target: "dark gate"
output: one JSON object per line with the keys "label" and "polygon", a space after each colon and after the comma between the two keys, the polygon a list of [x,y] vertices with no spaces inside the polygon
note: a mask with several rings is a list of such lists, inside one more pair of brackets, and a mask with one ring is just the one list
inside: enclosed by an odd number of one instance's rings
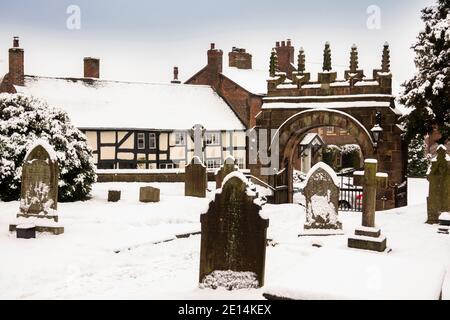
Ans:
{"label": "dark gate", "polygon": [[340,186],[339,206],[339,210],[344,211],[362,212],[363,191],[362,187],[353,185],[353,174],[355,170],[350,170],[343,172],[337,174],[339,179]]}

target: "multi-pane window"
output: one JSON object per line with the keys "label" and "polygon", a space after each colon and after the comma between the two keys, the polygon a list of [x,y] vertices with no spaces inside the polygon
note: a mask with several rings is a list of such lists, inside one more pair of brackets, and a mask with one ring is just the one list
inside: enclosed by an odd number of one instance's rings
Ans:
{"label": "multi-pane window", "polygon": [[180,146],[184,146],[186,142],[185,139],[185,133],[183,132],[176,132],[175,135],[175,145]]}
{"label": "multi-pane window", "polygon": [[207,132],[205,135],[205,139],[206,145],[219,145],[220,143],[220,133],[216,132]]}
{"label": "multi-pane window", "polygon": [[331,134],[331,135],[335,134],[335,128],[331,126],[328,126],[326,132],[327,134]]}
{"label": "multi-pane window", "polygon": [[154,133],[149,133],[149,148],[152,149],[156,149],[156,134]]}
{"label": "multi-pane window", "polygon": [[221,164],[221,160],[219,159],[209,159],[206,161],[207,169],[215,169],[220,168]]}
{"label": "multi-pane window", "polygon": [[137,140],[137,148],[140,149],[145,149],[145,134],[143,133],[138,133]]}
{"label": "multi-pane window", "polygon": [[174,168],[174,164],[172,163],[168,163],[164,164],[165,163],[161,164],[160,164],[159,168],[162,169],[172,169]]}
{"label": "multi-pane window", "polygon": [[240,170],[244,169],[245,163],[245,159],[243,158],[237,158],[237,162],[239,169],[242,169]]}

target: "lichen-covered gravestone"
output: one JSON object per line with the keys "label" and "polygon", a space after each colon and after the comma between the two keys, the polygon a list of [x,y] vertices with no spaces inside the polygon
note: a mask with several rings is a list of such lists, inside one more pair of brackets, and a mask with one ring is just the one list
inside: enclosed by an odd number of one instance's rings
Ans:
{"label": "lichen-covered gravestone", "polygon": [[304,225],[304,229],[301,235],[330,235],[343,234],[342,228],[342,224],[339,220],[338,211],[339,191],[338,178],[333,169],[323,162],[318,162],[309,172],[306,179],[306,185],[303,190],[306,200],[306,221]]}
{"label": "lichen-covered gravestone", "polygon": [[208,212],[201,215],[201,241],[200,264],[200,275],[199,279],[201,287],[215,288],[222,286],[229,289],[248,288],[256,288],[264,285],[265,256],[266,252],[266,237],[269,220],[260,217],[261,201],[256,192],[255,186],[249,182],[241,172],[233,172],[225,178],[222,188],[217,191],[214,200],[210,202]]}
{"label": "lichen-covered gravestone", "polygon": [[431,167],[428,174],[429,188],[429,194],[427,200],[427,206],[428,216],[427,223],[431,224],[435,224],[439,223],[439,218],[443,212],[450,212],[450,156],[446,154],[446,148],[442,145],[437,148],[437,156],[432,161]]}
{"label": "lichen-covered gravestone", "polygon": [[29,223],[33,222],[36,226],[36,231],[41,232],[50,232],[54,234],[62,234],[65,230],[58,222],[57,206],[58,200],[58,181],[59,173],[57,159],[56,155],[53,149],[46,141],[38,140],[29,150],[26,155],[22,169],[20,211],[17,215],[17,220],[10,225],[10,231],[16,230],[16,226],[25,223]]}
{"label": "lichen-covered gravestone", "polygon": [[221,167],[216,173],[215,177],[216,183],[216,189],[219,189],[222,185],[222,183],[225,177],[232,172],[240,170],[236,164],[236,161],[234,157],[230,155],[225,158],[224,164]]}
{"label": "lichen-covered gravestone", "polygon": [[149,186],[145,187],[140,187],[139,201],[144,203],[159,202],[160,200],[160,189]]}
{"label": "lichen-covered gravestone", "polygon": [[205,165],[201,162],[200,157],[194,156],[190,164],[185,167],[185,196],[197,197],[204,198],[206,197],[207,181],[207,173]]}

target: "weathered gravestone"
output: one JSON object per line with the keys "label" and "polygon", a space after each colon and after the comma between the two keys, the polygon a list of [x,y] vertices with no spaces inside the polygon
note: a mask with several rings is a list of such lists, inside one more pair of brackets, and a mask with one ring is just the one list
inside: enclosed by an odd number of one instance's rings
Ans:
{"label": "weathered gravestone", "polygon": [[339,220],[338,212],[339,190],[339,184],[337,175],[330,166],[322,162],[318,162],[309,172],[306,179],[306,185],[303,190],[306,200],[306,221],[304,225],[304,230],[300,235],[330,235],[343,234],[342,228],[342,224]]}
{"label": "weathered gravestone", "polygon": [[225,158],[224,164],[221,167],[216,173],[215,177],[216,183],[216,189],[219,189],[222,185],[222,183],[225,177],[232,172],[236,171],[240,170],[239,169],[236,163],[236,159],[232,156],[230,155]]}
{"label": "weathered gravestone", "polygon": [[450,156],[446,154],[446,148],[442,145],[437,148],[437,156],[432,161],[431,167],[428,174],[429,188],[429,194],[427,200],[427,208],[428,216],[427,223],[431,224],[435,224],[439,223],[439,218],[443,212],[450,212]]}
{"label": "weathered gravestone", "polygon": [[140,189],[140,193],[139,200],[141,202],[147,203],[152,202],[159,202],[160,200],[160,189],[149,186],[145,187],[141,187]]}
{"label": "weathered gravestone", "polygon": [[108,193],[108,202],[116,202],[120,201],[121,197],[121,191],[119,190],[109,190]]}
{"label": "weathered gravestone", "polygon": [[10,231],[15,231],[17,225],[25,223],[35,223],[37,232],[50,232],[54,234],[63,234],[64,228],[58,222],[57,206],[58,200],[58,183],[59,173],[56,155],[52,147],[46,141],[38,140],[29,150],[26,155],[22,169],[20,211],[17,215],[17,220],[10,225]]}
{"label": "weathered gravestone", "polygon": [[185,196],[197,197],[204,198],[206,197],[207,181],[207,173],[205,165],[201,162],[200,157],[194,156],[190,164],[185,167]]}
{"label": "weathered gravestone", "polygon": [[349,237],[348,242],[348,247],[353,248],[382,252],[386,250],[386,237],[381,235],[381,230],[375,226],[375,213],[377,188],[387,188],[388,175],[384,173],[377,173],[377,160],[373,159],[367,159],[365,162],[364,172],[354,172],[354,185],[358,185],[363,187],[363,202],[362,223],[361,227],[356,228],[354,236]]}
{"label": "weathered gravestone", "polygon": [[261,206],[254,186],[239,172],[233,172],[226,177],[221,190],[216,192],[215,199],[210,202],[208,212],[201,215],[201,241],[200,264],[200,275],[199,279],[201,286],[215,288],[220,285],[231,289],[247,287],[255,288],[264,285],[265,256],[266,252],[266,237],[269,220],[263,219],[260,215]]}

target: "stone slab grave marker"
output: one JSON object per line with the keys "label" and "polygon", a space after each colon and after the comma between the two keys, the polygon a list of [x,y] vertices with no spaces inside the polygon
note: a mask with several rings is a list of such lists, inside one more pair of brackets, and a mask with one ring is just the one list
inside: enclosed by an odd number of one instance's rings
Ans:
{"label": "stone slab grave marker", "polygon": [[429,194],[427,198],[427,210],[428,216],[427,223],[432,224],[436,224],[440,222],[439,219],[443,212],[450,212],[450,156],[446,153],[447,151],[446,146],[440,145],[437,150],[437,155],[433,160],[428,174],[429,188]]}
{"label": "stone slab grave marker", "polygon": [[256,187],[248,181],[241,172],[232,172],[224,180],[222,188],[216,191],[215,199],[210,202],[208,211],[201,215],[201,240],[200,263],[200,274],[199,279],[201,287],[217,288],[219,286],[223,286],[229,289],[248,288],[256,288],[264,285],[265,259],[266,252],[267,232],[269,221],[260,216],[262,202],[256,191]]}
{"label": "stone slab grave marker", "polygon": [[49,232],[56,235],[64,233],[64,229],[58,222],[57,206],[58,200],[58,183],[59,173],[56,155],[52,147],[44,140],[37,140],[28,151],[24,159],[22,171],[20,209],[16,221],[10,224],[9,230],[15,232],[17,225],[28,223],[34,223],[38,232]]}
{"label": "stone slab grave marker", "polygon": [[116,202],[120,201],[121,197],[121,191],[119,190],[109,190],[108,193],[108,202]]}
{"label": "stone slab grave marker", "polygon": [[304,225],[304,229],[301,233],[300,236],[309,235],[343,235],[342,224],[339,220],[338,210],[339,194],[339,183],[337,175],[330,166],[322,162],[318,162],[309,172],[306,179],[306,185],[303,190],[306,200],[306,221]]}
{"label": "stone slab grave marker", "polygon": [[207,175],[206,166],[202,162],[198,156],[194,156],[189,164],[185,168],[185,196],[204,198],[206,197],[207,181]]}
{"label": "stone slab grave marker", "polygon": [[354,172],[354,185],[361,186],[363,187],[363,198],[362,227],[356,228],[354,236],[349,237],[348,242],[348,247],[367,250],[382,252],[386,251],[386,237],[381,235],[381,230],[375,226],[375,213],[377,188],[386,188],[388,181],[388,175],[384,173],[377,173],[377,160],[373,159],[367,159],[365,161],[364,172]]}
{"label": "stone slab grave marker", "polygon": [[224,178],[230,173],[235,171],[239,171],[239,169],[237,165],[236,164],[236,160],[233,156],[229,155],[225,158],[225,159],[224,163],[216,173],[215,177],[216,183],[216,189],[217,189],[221,188]]}
{"label": "stone slab grave marker", "polygon": [[141,187],[140,189],[140,192],[139,201],[145,203],[155,202],[159,202],[160,200],[160,189],[149,186],[145,187]]}

